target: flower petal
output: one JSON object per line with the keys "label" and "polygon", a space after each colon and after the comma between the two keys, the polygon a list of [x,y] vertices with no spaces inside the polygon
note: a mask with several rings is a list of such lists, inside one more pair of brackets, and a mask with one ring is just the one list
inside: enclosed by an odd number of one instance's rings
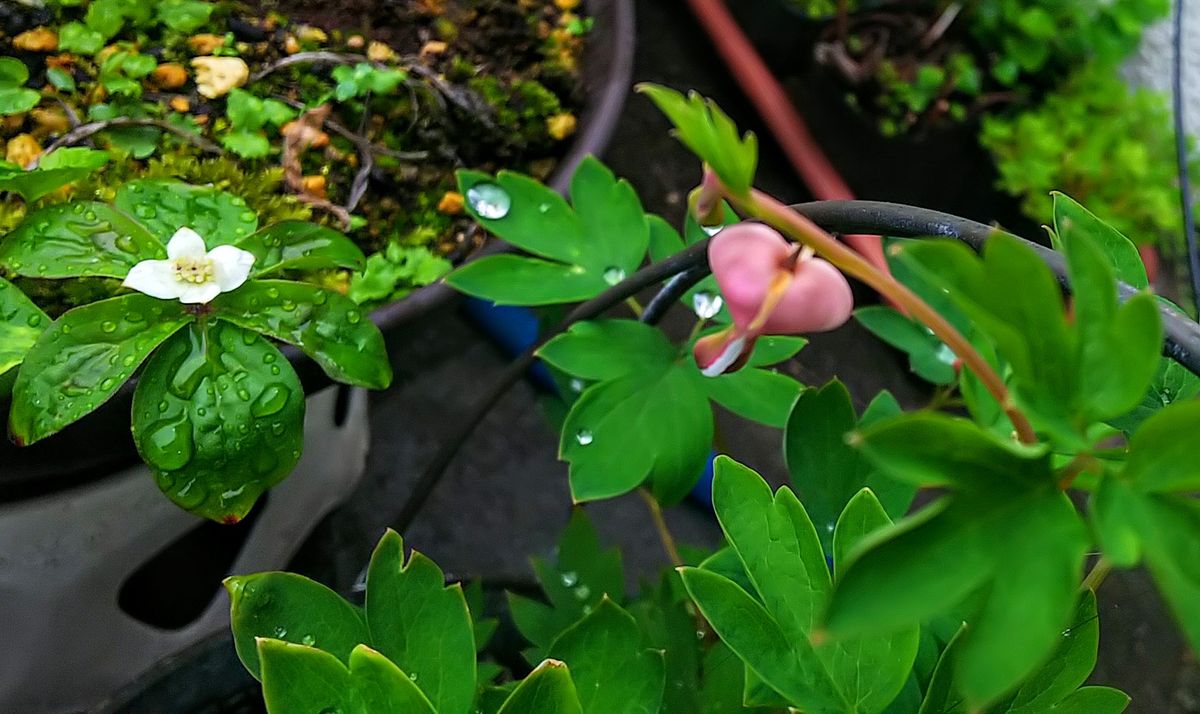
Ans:
{"label": "flower petal", "polygon": [[206,248],[203,238],[191,228],[181,226],[173,235],[167,245],[168,257],[173,260],[184,257],[195,258],[203,258],[206,254]]}
{"label": "flower petal", "polygon": [[693,347],[694,358],[703,375],[707,377],[714,377],[740,369],[747,361],[753,348],[756,336],[742,332],[737,328],[732,326],[720,332],[708,335],[697,340]]}
{"label": "flower petal", "polygon": [[146,260],[138,263],[131,268],[122,285],[159,299],[175,299],[180,297],[184,284],[176,279],[171,260]]}
{"label": "flower petal", "polygon": [[181,282],[182,288],[180,291],[179,302],[187,304],[199,304],[208,303],[221,293],[220,286],[214,281],[210,281],[203,283],[191,283]]}
{"label": "flower petal", "polygon": [[214,279],[221,292],[229,292],[241,286],[247,280],[256,257],[250,252],[228,245],[223,245],[215,248],[207,254],[213,265]]}

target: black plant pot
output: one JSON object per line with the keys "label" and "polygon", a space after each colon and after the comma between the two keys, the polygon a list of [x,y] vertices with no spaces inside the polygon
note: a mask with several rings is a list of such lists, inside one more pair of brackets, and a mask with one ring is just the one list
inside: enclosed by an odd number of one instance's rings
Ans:
{"label": "black plant pot", "polygon": [[[102,479],[138,462],[129,427],[129,415],[135,382],[130,381],[97,411],[53,436],[25,448],[0,438],[0,504],[46,495]],[[585,101],[577,137],[548,182],[558,190],[564,190],[574,169],[586,155],[602,153],[609,140],[630,87],[634,44],[634,13],[631,0],[587,0],[587,12],[596,19],[585,49],[582,77]],[[401,301],[379,308],[369,316],[386,334],[454,298],[455,292],[439,283],[418,290]],[[295,369],[308,395],[329,384],[329,380],[313,361],[288,344],[282,350]],[[7,419],[11,398],[0,398],[0,415]]]}

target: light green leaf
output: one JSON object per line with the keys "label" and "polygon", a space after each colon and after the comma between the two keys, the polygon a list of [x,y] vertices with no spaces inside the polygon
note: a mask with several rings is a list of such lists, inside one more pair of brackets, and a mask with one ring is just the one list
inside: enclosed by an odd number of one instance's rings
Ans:
{"label": "light green leaf", "polygon": [[369,564],[365,612],[372,645],[409,675],[433,705],[438,714],[465,714],[471,710],[476,680],[475,646],[470,615],[460,585],[446,587],[442,570],[422,554],[414,552],[405,564],[402,538],[394,531],[389,530],[377,546]]}
{"label": "light green leaf", "polygon": [[1144,507],[1138,510],[1145,514],[1136,525],[1142,533],[1144,559],[1158,587],[1192,647],[1200,648],[1200,577],[1200,503],[1193,497],[1152,495],[1144,497]]}
{"label": "light green leaf", "polygon": [[96,202],[78,202],[52,205],[29,214],[17,228],[0,240],[0,263],[17,275],[42,278],[64,278],[90,276],[124,278],[131,267],[142,260],[166,258],[164,245],[143,226],[125,213],[107,204]]}
{"label": "light green leaf", "polygon": [[180,227],[188,227],[200,234],[209,249],[219,245],[233,244],[257,230],[258,218],[242,198],[210,187],[194,186],[170,179],[139,179],[125,184],[118,190],[114,201],[117,207],[136,217],[157,237],[165,244]]}
{"label": "light green leaf", "polygon": [[224,322],[203,322],[173,336],[150,360],[136,387],[132,408],[134,440],[142,459],[149,465],[160,489],[182,508],[216,521],[237,522],[246,515],[263,492],[289,474],[297,463],[303,444],[304,391],[294,371],[275,346],[256,334]]}
{"label": "light green leaf", "polygon": [[62,26],[59,31],[59,50],[66,52],[70,52],[89,56],[95,54],[104,46],[105,36],[80,22],[72,21]]}
{"label": "light green leaf", "polygon": [[229,577],[224,582],[231,601],[230,617],[237,653],[246,669],[258,679],[260,675],[257,642],[258,638],[271,638],[318,648],[335,656],[344,664],[349,664],[351,652],[358,644],[368,643],[366,624],[361,611],[321,584],[299,575],[283,572],[267,572],[249,575]]}
{"label": "light green leaf", "polygon": [[1150,492],[1190,492],[1200,489],[1200,466],[1194,458],[1194,448],[1189,448],[1200,428],[1200,401],[1185,401],[1170,405],[1146,420],[1130,439],[1128,459],[1122,472],[1122,478],[1129,480],[1136,488]]}
{"label": "light green leaf", "polygon": [[38,92],[24,87],[29,77],[28,69],[21,60],[11,57],[0,57],[0,115],[20,114],[31,109],[40,102],[41,96]]}
{"label": "light green leaf", "polygon": [[582,160],[572,177],[570,188],[571,202],[582,224],[586,249],[583,264],[602,274],[610,268],[631,272],[639,265],[646,253],[649,239],[649,230],[640,201],[632,186],[624,179],[619,179],[593,155]]}
{"label": "light green leaf", "polygon": [[159,21],[176,32],[189,33],[196,31],[206,24],[216,5],[200,0],[160,0],[156,8]]}
{"label": "light green leaf", "polygon": [[167,302],[139,294],[130,294],[93,303],[69,310],[43,332],[26,355],[17,376],[13,391],[13,404],[10,414],[10,432],[21,443],[29,444],[51,435],[93,411],[109,399],[156,347],[191,320],[179,303]]}
{"label": "light green leaf", "polygon": [[349,669],[334,656],[321,650],[274,639],[261,638],[258,645],[262,665],[264,698],[269,714],[297,714],[301,712],[334,711],[350,714],[435,714],[434,708],[408,676],[379,653],[364,645],[357,646],[350,655]]}
{"label": "light green leaf", "polygon": [[1082,687],[1049,710],[1049,714],[1120,714],[1124,712],[1130,702],[1130,697],[1120,690],[1107,687],[1097,686]]}
{"label": "light green leaf", "polygon": [[234,128],[220,138],[222,146],[241,157],[247,159],[254,159],[266,157],[270,152],[270,142],[264,133],[256,129]]}
{"label": "light green leaf", "polygon": [[52,324],[50,318],[13,284],[0,277],[0,376],[21,363],[40,335]]}
{"label": "light green leaf", "polygon": [[1052,192],[1055,231],[1061,240],[1068,241],[1075,235],[1083,236],[1102,250],[1117,278],[1137,289],[1148,288],[1147,274],[1136,247],[1128,238],[1101,220],[1073,199],[1060,192]]}
{"label": "light green leaf", "polygon": [[567,663],[579,694],[584,714],[657,714],[663,696],[664,666],[662,653],[645,649],[636,620],[605,596],[594,610],[559,636],[551,646],[549,656]]}
{"label": "light green leaf", "polygon": [[344,268],[360,271],[364,268],[366,259],[359,247],[343,234],[327,227],[304,221],[290,220],[273,224],[236,241],[235,245],[254,254],[253,275],[260,276],[282,270],[317,270],[333,268]]}
{"label": "light green leaf", "polygon": [[803,385],[791,377],[774,371],[747,367],[737,371],[706,379],[703,383],[710,398],[732,412],[747,419],[778,428],[783,428],[787,425],[793,405],[803,389]]}
{"label": "light green leaf", "polygon": [[953,383],[958,377],[954,364],[957,357],[946,345],[926,328],[889,307],[881,306],[868,306],[855,311],[854,316],[863,326],[882,340],[907,354],[911,370],[920,377],[935,384],[945,385]]}
{"label": "light green leaf", "polygon": [[57,190],[61,187],[88,176],[108,163],[110,155],[106,152],[80,147],[59,148],[42,157],[36,169],[0,173],[0,189],[17,193],[27,202],[31,202]]}
{"label": "light green leaf", "polygon": [[345,383],[382,390],[391,384],[392,372],[381,332],[353,301],[336,292],[305,283],[281,280],[251,280],[238,289],[219,296],[210,304],[217,318],[295,345],[317,362],[331,378]]}
{"label": "light green leaf", "polygon": [[737,127],[727,115],[718,108],[714,102],[692,92],[686,97],[670,88],[644,83],[637,86],[638,91],[647,95],[670,120],[675,127],[675,135],[702,161],[711,166],[728,188],[737,193],[747,193],[753,182],[757,160],[757,139],[751,131],[739,138]]}

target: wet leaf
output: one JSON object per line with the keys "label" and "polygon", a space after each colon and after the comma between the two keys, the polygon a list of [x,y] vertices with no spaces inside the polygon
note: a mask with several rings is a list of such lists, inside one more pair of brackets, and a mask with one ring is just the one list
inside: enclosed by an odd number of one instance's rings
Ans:
{"label": "wet leaf", "polygon": [[565,332],[552,338],[537,351],[539,357],[558,369],[585,380],[603,380],[614,379],[643,369],[648,365],[667,365],[677,356],[677,349],[658,328],[633,320],[585,320],[574,324]]}
{"label": "wet leaf", "polygon": [[335,656],[344,664],[349,664],[350,652],[359,644],[368,643],[367,627],[362,612],[325,586],[299,575],[283,572],[266,572],[257,574],[229,577],[224,583],[230,597],[232,630],[238,655],[246,669],[257,678],[261,677],[256,639],[270,638],[318,648]]}
{"label": "wet leaf", "polygon": [[252,253],[256,258],[252,275],[259,276],[282,270],[316,270],[334,268],[344,268],[359,271],[364,268],[366,260],[361,249],[342,233],[320,225],[303,221],[294,220],[275,223],[237,241],[234,245]]}
{"label": "wet leaf", "polygon": [[18,194],[27,202],[32,202],[68,184],[86,177],[108,163],[110,157],[106,152],[80,147],[54,149],[39,160],[37,168],[29,170],[0,170],[0,190],[11,191]]}
{"label": "wet leaf", "polygon": [[211,519],[232,522],[242,519],[264,491],[290,473],[299,459],[303,443],[304,392],[294,371],[278,349],[259,335],[223,322],[196,323],[167,342],[148,364],[138,383],[133,402],[133,430],[136,447],[152,471],[159,488],[183,509]]}
{"label": "wet leaf", "polygon": [[442,570],[422,554],[413,552],[405,564],[402,538],[390,529],[377,546],[369,566],[365,609],[371,641],[375,648],[407,673],[433,704],[438,714],[465,714],[471,710],[476,682],[475,646],[470,615],[460,585],[446,586]]}
{"label": "wet leaf", "polygon": [[526,679],[522,681],[499,709],[498,714],[583,714],[570,672],[562,662],[547,660],[534,669]]}
{"label": "wet leaf", "polygon": [[165,244],[180,227],[189,227],[201,235],[209,249],[219,245],[232,244],[255,232],[258,226],[258,217],[240,197],[210,187],[189,185],[172,179],[140,179],[126,183],[118,190],[114,201],[116,206],[139,220],[155,236]]}
{"label": "wet leaf", "polygon": [[251,280],[238,289],[219,296],[210,304],[217,318],[297,346],[319,364],[331,378],[345,383],[382,390],[391,384],[392,373],[381,332],[352,300],[336,292],[305,283],[282,280]]}
{"label": "wet leaf", "polygon": [[435,709],[408,675],[379,653],[364,645],[357,646],[350,655],[348,667],[332,655],[321,650],[274,639],[259,639],[258,649],[262,664],[264,701],[270,714],[291,714],[295,712],[338,712],[342,714],[435,714]]}
{"label": "wet leaf", "polygon": [[10,432],[26,445],[49,436],[93,411],[108,400],[158,346],[192,319],[180,305],[139,294],[130,294],[71,309],[51,324],[40,336],[26,355],[16,380],[10,417]]}
{"label": "wet leaf", "polygon": [[576,266],[545,260],[514,255],[484,256],[472,261],[446,276],[446,282],[460,292],[504,305],[549,305],[587,300],[611,286],[601,276],[581,270]]}
{"label": "wet leaf", "polygon": [[0,375],[3,375],[22,361],[28,351],[36,342],[38,338],[51,324],[50,318],[13,284],[0,277]]}
{"label": "wet leaf", "polygon": [[41,278],[64,278],[88,276],[124,278],[131,267],[142,260],[166,258],[165,245],[133,218],[110,205],[98,202],[74,202],[49,206],[29,214],[17,228],[0,240],[0,263],[17,275]]}

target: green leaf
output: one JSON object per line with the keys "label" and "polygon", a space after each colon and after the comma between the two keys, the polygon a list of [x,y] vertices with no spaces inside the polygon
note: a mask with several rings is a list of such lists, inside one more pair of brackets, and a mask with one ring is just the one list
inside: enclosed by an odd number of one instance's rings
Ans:
{"label": "green leaf", "polygon": [[742,563],[767,612],[790,641],[807,639],[832,588],[830,573],[814,525],[795,496],[788,488],[781,488],[772,496],[769,486],[758,474],[725,456],[719,456],[714,463],[713,504],[723,531]]}
{"label": "green leaf", "polygon": [[[466,197],[466,209],[487,231],[543,260],[475,260],[447,278],[449,283],[467,292],[499,302],[518,304],[547,304],[579,300],[594,296],[637,270],[649,241],[649,230],[637,196],[626,182],[617,180],[602,164],[594,160],[584,161],[574,176],[572,194],[578,202],[574,209],[552,189],[524,175],[502,171],[494,177],[471,171],[458,172],[459,191]],[[458,274],[468,272],[471,281],[463,281]]]}
{"label": "green leaf", "polygon": [[757,139],[751,131],[739,138],[737,127],[730,118],[713,103],[693,91],[686,97],[672,89],[647,83],[637,85],[638,91],[647,95],[670,120],[675,127],[675,135],[706,164],[710,165],[729,189],[737,193],[747,193],[753,182],[757,160]]}
{"label": "green leaf", "polygon": [[446,276],[446,282],[461,292],[502,305],[547,305],[583,301],[598,294],[611,286],[599,275],[581,270],[577,266],[534,258],[505,254],[479,258],[470,262]]}
{"label": "green leaf", "polygon": [[278,349],[259,335],[222,322],[202,322],[173,336],[150,360],[135,389],[132,409],[134,440],[139,452],[153,473],[160,489],[183,509],[214,520],[236,522],[247,514],[260,495],[291,472],[300,456],[303,443],[304,391],[294,371]]}
{"label": "green leaf", "polygon": [[[834,636],[885,632],[922,621],[963,601],[969,593],[990,582],[970,629],[963,637],[955,669],[961,690],[971,705],[981,706],[1004,694],[1042,663],[1068,623],[1089,538],[1070,502],[1061,492],[1045,490],[999,498],[987,493],[979,497],[951,496],[869,539],[837,585],[825,622]],[[1010,575],[1019,570],[1022,574],[1018,580]]]}
{"label": "green leaf", "polygon": [[72,21],[62,26],[59,31],[59,49],[64,52],[70,52],[88,56],[95,54],[104,46],[105,36],[80,22]]}
{"label": "green leaf", "polygon": [[53,434],[98,408],[111,397],[155,348],[192,319],[179,304],[163,301],[140,294],[130,294],[93,303],[69,310],[43,332],[26,355],[15,382],[10,417],[10,432],[21,443],[30,444]]}
{"label": "green leaf", "polygon": [[854,316],[863,326],[882,340],[907,354],[911,370],[920,377],[935,384],[945,385],[953,383],[957,378],[957,371],[954,366],[957,358],[949,348],[926,328],[889,307],[881,306],[868,306],[855,311]]}
{"label": "green leaf", "polygon": [[698,478],[708,458],[712,443],[713,421],[708,401],[688,367],[674,365],[666,368],[651,368],[589,387],[573,405],[564,423],[559,452],[560,458],[570,463],[569,475],[572,497],[577,502],[610,498],[627,492],[646,482],[661,503],[673,503],[683,498]]}
{"label": "green leaf", "polygon": [[538,356],[556,368],[585,380],[603,380],[614,379],[643,369],[648,365],[665,366],[677,357],[677,349],[658,328],[633,320],[608,319],[583,321],[574,324],[565,332],[551,339],[537,351]]}
{"label": "green leaf", "polygon": [[657,714],[663,696],[664,680],[663,654],[643,648],[641,633],[634,618],[605,596],[592,612],[560,635],[550,647],[550,657],[567,663],[578,691],[584,714]]}
{"label": "green leaf", "polygon": [[1194,448],[1189,448],[1200,426],[1200,401],[1186,401],[1172,404],[1145,421],[1130,439],[1128,458],[1121,475],[1140,489],[1149,492],[1190,492],[1200,489],[1200,467],[1194,459]]}
{"label": "green leaf", "polygon": [[464,714],[471,710],[476,680],[475,646],[470,615],[460,585],[446,586],[443,573],[438,566],[420,553],[414,552],[405,564],[402,538],[394,531],[389,530],[375,549],[368,570],[365,612],[372,644],[376,649],[409,674],[439,714]]}
{"label": "green leaf", "polygon": [[1167,405],[1194,398],[1200,394],[1200,378],[1175,361],[1165,357],[1160,360],[1156,374],[1140,403],[1129,413],[1117,419],[1112,419],[1108,422],[1130,435],[1136,431],[1144,421]]}
{"label": "green leaf", "polygon": [[1049,710],[1050,714],[1119,714],[1124,711],[1130,702],[1130,697],[1120,690],[1107,687],[1098,686],[1082,687]]}
{"label": "green leaf", "polygon": [[40,336],[51,324],[50,318],[13,284],[0,277],[0,375],[3,375],[21,362]]}
{"label": "green leaf", "polygon": [[825,551],[832,552],[832,540],[835,524],[846,503],[864,486],[869,486],[879,494],[888,493],[887,504],[891,514],[898,517],[906,511],[915,488],[878,474],[860,452],[846,444],[846,437],[855,428],[857,420],[848,390],[840,381],[834,380],[819,389],[811,388],[802,392],[792,408],[784,436],[784,455],[792,481],[813,520]]}
{"label": "green leaf", "polygon": [[919,710],[918,714],[967,714],[965,701],[955,689],[954,671],[952,659],[957,649],[957,645],[966,629],[967,625],[963,624],[941,653],[931,677]]}
{"label": "green leaf", "polygon": [[180,227],[189,227],[201,235],[209,249],[220,245],[233,244],[254,232],[258,226],[258,218],[242,198],[210,187],[194,186],[170,179],[139,179],[125,184],[118,190],[114,201],[117,207],[136,217],[161,241],[167,242]]}
{"label": "green leaf", "polygon": [[723,374],[713,378],[706,378],[704,384],[709,397],[730,411],[743,417],[776,428],[785,428],[794,403],[804,388],[798,381],[789,376],[769,370],[746,367],[735,372]]}
{"label": "green leaf", "polygon": [[853,443],[882,470],[892,477],[919,487],[952,486],[963,491],[1005,493],[1053,483],[1049,454],[1044,445],[1026,446],[999,437],[968,420],[935,412],[924,411],[905,414],[871,425],[852,436]]}
{"label": "green leaf", "polygon": [[878,500],[869,488],[863,488],[847,504],[837,521],[833,541],[833,561],[835,578],[840,578],[844,573],[854,548],[865,540],[867,536],[890,526],[892,522]]}
{"label": "green leaf", "polygon": [[157,15],[160,22],[176,32],[183,33],[191,33],[203,27],[208,21],[216,6],[201,0],[161,0],[157,5]]}
{"label": "green leaf", "polygon": [[264,700],[269,714],[290,714],[294,712],[335,711],[347,714],[435,714],[434,708],[408,676],[379,653],[362,644],[351,653],[349,668],[332,655],[321,650],[274,639],[264,638],[259,640],[258,649],[262,663]]}
{"label": "green leaf", "polygon": [[164,245],[142,225],[123,212],[107,204],[96,202],[78,202],[52,205],[29,214],[17,228],[0,240],[0,263],[17,275],[42,278],[99,277],[125,278],[131,267],[142,260],[166,258]]}
{"label": "green leaf", "polygon": [[624,179],[618,180],[612,172],[593,156],[587,156],[580,163],[572,177],[570,187],[571,203],[581,222],[586,249],[586,266],[599,269],[601,275],[609,268],[631,272],[639,265],[646,253],[649,239],[649,230],[640,201],[632,186]]}
{"label": "green leaf", "polygon": [[231,603],[230,617],[237,653],[246,669],[258,679],[261,675],[256,641],[260,638],[271,638],[318,648],[335,656],[344,664],[349,664],[351,652],[357,645],[369,642],[366,625],[361,611],[321,584],[299,575],[282,572],[268,572],[242,576],[233,576],[224,581]]}
{"label": "green leaf", "polygon": [[262,158],[270,153],[270,143],[266,135],[259,130],[239,129],[232,130],[220,138],[221,143],[225,148],[243,158],[250,159]]}
{"label": "green leaf", "polygon": [[1139,498],[1142,504],[1138,509],[1140,518],[1134,525],[1142,534],[1144,559],[1155,581],[1192,647],[1200,649],[1200,608],[1196,607],[1200,599],[1200,503],[1191,497],[1162,496],[1155,495]]}
{"label": "green leaf", "polygon": [[63,92],[71,93],[75,92],[77,88],[75,80],[71,73],[59,67],[52,67],[47,69],[46,74],[48,82],[57,89]]}
{"label": "green leaf", "polygon": [[392,372],[381,332],[353,301],[332,290],[327,290],[308,283],[280,280],[250,280],[239,289],[219,295],[210,305],[217,318],[297,346],[320,365],[331,378],[345,383],[382,390],[391,384]]}
{"label": "green leaf", "polygon": [[241,88],[234,88],[228,93],[226,108],[226,113],[230,123],[236,129],[252,132],[261,128],[265,123],[263,100]]}
{"label": "green leaf", "polygon": [[753,673],[793,704],[808,712],[819,714],[848,711],[851,707],[836,690],[832,681],[806,638],[791,638],[785,634],[761,605],[734,583],[723,576],[697,568],[681,568],[681,573],[685,586],[701,611],[725,644],[744,661]]}
{"label": "green leaf", "polygon": [[20,114],[27,111],[35,106],[40,102],[41,96],[38,92],[24,87],[29,77],[28,69],[24,63],[18,59],[10,57],[0,57],[0,115]]}
{"label": "green leaf", "polygon": [[80,147],[59,148],[42,157],[37,168],[26,171],[15,171],[11,173],[0,173],[0,189],[17,193],[28,203],[36,200],[66,185],[90,175],[108,163],[110,157],[106,152]]}
{"label": "green leaf", "polygon": [[1149,284],[1145,268],[1135,245],[1121,233],[1102,221],[1072,198],[1060,192],[1052,192],[1055,232],[1061,240],[1068,241],[1075,235],[1084,236],[1102,251],[1118,279],[1138,289],[1147,288]]}
{"label": "green leaf", "polygon": [[305,221],[289,220],[273,224],[236,241],[236,246],[253,254],[255,258],[252,275],[257,276],[284,270],[318,270],[336,268],[346,268],[360,272],[365,266],[366,259],[359,247],[342,233],[327,227]]}
{"label": "green leaf", "polygon": [[624,579],[619,548],[602,549],[595,529],[582,508],[575,508],[558,542],[556,561],[552,564],[538,558],[532,559],[534,572],[547,598],[549,605],[511,594],[509,600],[514,621],[522,635],[541,650],[547,650],[559,634],[596,607],[605,596],[619,603],[624,599]]}
{"label": "green leaf", "polygon": [[564,663],[547,659],[519,684],[500,709],[498,714],[583,714],[570,672]]}
{"label": "green leaf", "polygon": [[1141,530],[1138,524],[1140,519],[1142,497],[1129,482],[1106,475],[1102,480],[1093,498],[1091,509],[1091,521],[1104,554],[1115,567],[1129,568],[1135,566],[1141,558]]}

